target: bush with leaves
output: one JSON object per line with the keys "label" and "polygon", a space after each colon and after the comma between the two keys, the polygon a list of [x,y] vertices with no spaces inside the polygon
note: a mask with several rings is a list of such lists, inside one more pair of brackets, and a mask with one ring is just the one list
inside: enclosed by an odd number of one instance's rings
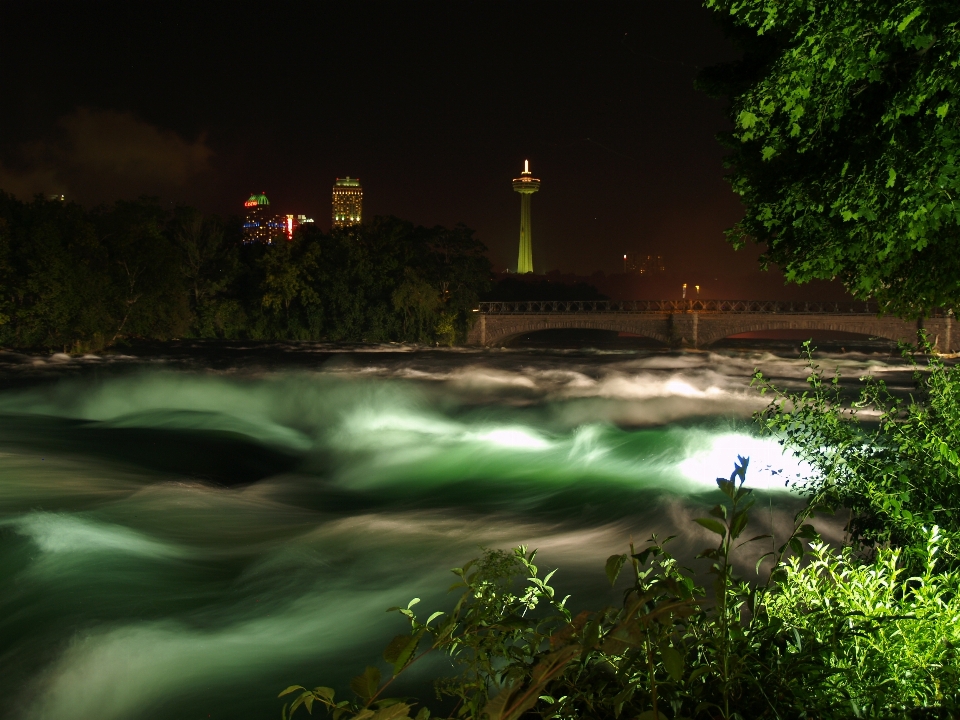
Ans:
{"label": "bush with leaves", "polygon": [[[412,706],[402,699],[381,697],[398,675],[431,651],[444,651],[464,669],[458,677],[438,682],[438,695],[458,698],[459,706],[467,717],[476,717],[491,704],[502,704],[510,698],[516,704],[536,703],[537,694],[501,692],[491,702],[490,695],[506,685],[520,691],[526,674],[549,644],[551,633],[570,620],[563,600],[557,600],[549,583],[552,572],[541,580],[538,568],[533,564],[536,554],[520,546],[511,553],[498,550],[486,552],[482,557],[452,571],[459,579],[450,589],[464,588],[461,596],[450,613],[435,612],[422,624],[412,609],[419,599],[412,600],[408,606],[390,608],[409,619],[411,632],[394,637],[383,652],[383,659],[390,667],[389,677],[381,685],[381,671],[369,665],[363,674],[353,679],[350,685],[358,700],[334,702],[334,689],[323,687],[308,690],[299,685],[288,688],[280,695],[301,691],[289,706],[284,706],[284,718],[290,717],[301,704],[311,711],[313,703],[319,702],[331,711],[335,720],[342,718],[381,720],[407,717]],[[518,595],[511,587],[517,576],[526,576],[527,584]],[[417,715],[418,720],[430,717],[429,711],[423,708]]]}
{"label": "bush with leaves", "polygon": [[[927,532],[920,574],[910,577],[903,567],[901,550],[881,549],[870,564],[858,563],[850,546],[838,551],[821,542],[812,544],[809,562],[803,564],[794,556],[782,567],[785,574],[778,593],[771,596],[765,609],[773,621],[780,621],[784,630],[797,636],[791,652],[803,655],[802,638],[821,647],[823,665],[829,669],[821,685],[820,696],[849,707],[856,717],[896,716],[915,708],[944,707],[957,711],[960,688],[960,661],[956,652],[960,645],[960,574],[938,568],[938,556],[950,546],[936,525]],[[848,639],[842,643],[836,640],[840,634]]]}
{"label": "bush with leaves", "polygon": [[[837,552],[814,542],[811,562],[804,564],[802,539],[815,540],[809,507],[799,514],[794,530],[773,556],[773,570],[765,584],[749,584],[735,574],[732,560],[736,548],[768,536],[740,540],[748,525],[751,489],[744,487],[748,461],[741,459],[730,478],[716,481],[726,500],[696,522],[720,536],[720,543],[701,552],[713,576],[711,593],[696,584],[691,570],[680,566],[655,536],[645,549],[609,557],[605,569],[612,584],[628,565],[633,573],[621,606],[572,615],[549,584],[553,572],[541,579],[532,554],[522,547],[511,553],[493,551],[455,571],[462,594],[450,613],[435,612],[423,623],[410,606],[391,609],[407,616],[411,631],[392,639],[383,654],[390,671],[384,682],[379,668],[370,666],[350,683],[357,700],[337,700],[334,688],[290,686],[280,696],[296,694],[282,712],[285,720],[303,705],[310,711],[319,703],[338,720],[387,720],[412,717],[414,702],[384,695],[394,679],[429,652],[444,652],[460,666],[458,674],[437,680],[438,696],[457,699],[450,717],[493,720],[607,718],[668,718],[899,717],[916,712],[932,717],[960,710],[960,666],[957,655],[960,577],[937,571],[935,558],[950,546],[936,528],[926,534],[923,574],[905,578],[896,551],[884,551],[865,565],[850,551]],[[425,706],[414,717],[423,720],[432,716]],[[514,591],[517,577],[525,581]]]}
{"label": "bush with leaves", "polygon": [[856,399],[845,397],[838,373],[828,380],[813,358],[813,346],[804,344],[809,367],[808,389],[800,393],[779,390],[758,372],[753,383],[774,398],[759,418],[764,431],[779,438],[781,443],[816,472],[796,486],[815,502],[850,509],[849,532],[854,543],[877,547],[886,544],[904,548],[904,561],[921,568],[927,529],[937,524],[952,541],[944,551],[948,563],[956,566],[960,535],[960,461],[956,452],[960,445],[960,365],[948,366],[936,353],[929,352],[925,369],[914,364],[916,391],[908,401],[894,396],[882,380],[866,377]]}

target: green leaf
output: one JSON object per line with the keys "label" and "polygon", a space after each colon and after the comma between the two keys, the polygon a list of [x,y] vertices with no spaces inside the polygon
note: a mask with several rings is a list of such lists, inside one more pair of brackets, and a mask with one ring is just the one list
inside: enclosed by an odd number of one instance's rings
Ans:
{"label": "green leaf", "polygon": [[916,8],[905,18],[897,25],[897,29],[898,33],[903,33],[909,24],[921,14],[923,8],[919,7]]}
{"label": "green leaf", "polygon": [[886,183],[886,187],[890,188],[894,187],[896,181],[897,175],[896,171],[892,168],[888,168],[888,178]]}
{"label": "green leaf", "polygon": [[421,637],[419,633],[416,635],[401,635],[395,636],[385,649],[383,653],[383,657],[385,661],[393,666],[394,671],[394,675],[399,674],[407,664],[412,656],[416,651]]}
{"label": "green leaf", "polygon": [[760,556],[756,563],[756,571],[759,575],[759,570],[763,560],[775,554],[771,551],[770,551]]}
{"label": "green leaf", "polygon": [[402,653],[413,639],[412,635],[407,634],[395,636],[383,651],[383,657],[386,662],[390,664],[394,664]]}
{"label": "green leaf", "polygon": [[324,698],[331,702],[333,701],[335,694],[334,689],[327,687],[322,686],[316,687],[313,691],[314,695]]}
{"label": "green leaf", "polygon": [[681,654],[674,647],[665,647],[662,652],[662,658],[664,666],[670,676],[675,682],[679,682],[683,678],[684,660]]}
{"label": "green leaf", "polygon": [[726,529],[724,525],[718,521],[712,518],[698,518],[694,520],[696,522],[705,528],[723,537],[726,535]]}
{"label": "green leaf", "polygon": [[716,482],[719,488],[724,494],[733,499],[735,494],[735,483],[732,479],[718,478],[717,477]]}
{"label": "green leaf", "polygon": [[305,690],[304,686],[297,685],[293,685],[288,687],[280,693],[277,697],[282,697],[293,692],[297,690]]}
{"label": "green leaf", "polygon": [[730,530],[731,539],[735,539],[739,537],[748,522],[748,513],[744,509],[735,514],[731,521]]}
{"label": "green leaf", "polygon": [[629,557],[625,554],[618,555],[612,555],[606,560],[605,571],[611,586],[615,585],[617,579],[625,562]]}
{"label": "green leaf", "polygon": [[803,556],[804,552],[802,543],[800,539],[796,537],[794,537],[789,540],[789,546],[794,552],[797,556]]}
{"label": "green leaf", "polygon": [[379,687],[381,678],[381,674],[378,668],[371,666],[367,666],[364,673],[353,678],[350,683],[350,689],[362,699],[369,699],[375,695]]}
{"label": "green leaf", "polygon": [[944,119],[949,111],[950,104],[949,102],[945,102],[936,108],[936,114],[939,119]]}

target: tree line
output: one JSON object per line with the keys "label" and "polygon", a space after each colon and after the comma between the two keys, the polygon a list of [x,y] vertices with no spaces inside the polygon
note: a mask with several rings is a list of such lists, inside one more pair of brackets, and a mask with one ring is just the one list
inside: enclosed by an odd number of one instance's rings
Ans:
{"label": "tree line", "polygon": [[75,352],[96,351],[120,342],[197,338],[269,340],[390,341],[451,344],[464,340],[474,307],[491,280],[485,247],[466,226],[425,228],[394,217],[377,217],[368,225],[326,233],[308,224],[297,229],[291,241],[280,240],[271,245],[243,244],[240,220],[205,215],[190,207],[165,208],[154,198],[86,209],[76,204],[39,198],[26,203],[0,191],[0,346],[57,349]]}

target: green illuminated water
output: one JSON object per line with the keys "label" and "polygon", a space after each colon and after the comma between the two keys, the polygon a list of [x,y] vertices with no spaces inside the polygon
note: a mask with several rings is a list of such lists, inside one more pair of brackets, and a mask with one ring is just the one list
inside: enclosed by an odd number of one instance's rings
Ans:
{"label": "green illuminated water", "polygon": [[[341,682],[363,667],[402,625],[382,610],[420,596],[426,607],[445,604],[446,570],[477,554],[479,546],[526,544],[541,548],[542,565],[560,565],[555,584],[582,604],[606,602],[601,561],[634,538],[684,531],[678,550],[690,554],[704,542],[688,521],[709,498],[715,475],[728,473],[737,454],[752,456],[751,479],[769,510],[765,522],[782,523],[797,501],[781,489],[784,477],[799,470],[777,445],[754,437],[746,418],[763,404],[747,386],[755,364],[792,382],[804,376],[801,364],[769,355],[409,352],[302,353],[291,358],[251,364],[235,354],[225,358],[65,359],[15,358],[0,366],[0,608],[0,694],[3,717],[75,719],[277,717],[277,691],[292,683]],[[897,369],[868,356],[843,356],[850,374]]]}

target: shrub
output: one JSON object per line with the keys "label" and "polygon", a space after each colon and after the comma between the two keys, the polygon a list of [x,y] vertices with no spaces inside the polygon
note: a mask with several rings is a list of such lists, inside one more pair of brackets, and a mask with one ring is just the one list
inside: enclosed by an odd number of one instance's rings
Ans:
{"label": "shrub", "polygon": [[[956,650],[960,645],[960,577],[954,572],[937,572],[937,557],[947,544],[936,526],[927,533],[922,575],[909,577],[902,566],[900,550],[881,549],[871,563],[858,563],[850,547],[837,551],[822,543],[812,543],[810,563],[803,565],[793,556],[785,565],[786,576],[765,608],[772,620],[782,623],[782,630],[816,643],[821,649],[820,662],[830,670],[817,690],[820,699],[849,706],[856,718],[894,716],[916,708],[944,706],[957,708],[960,671]],[[842,628],[847,641],[837,643],[838,628]],[[795,645],[791,651],[802,655],[803,649]]]}
{"label": "shrub", "polygon": [[[881,551],[869,564],[861,564],[849,549],[838,552],[814,541],[810,562],[804,565],[801,538],[816,540],[806,509],[774,558],[774,568],[766,584],[751,585],[735,575],[731,561],[735,548],[766,536],[739,541],[748,524],[751,490],[745,487],[747,461],[741,458],[730,478],[716,481],[726,500],[696,522],[720,536],[719,544],[701,552],[714,578],[709,592],[695,584],[692,571],[680,566],[655,536],[642,551],[610,556],[604,569],[613,584],[626,566],[633,572],[621,606],[572,615],[550,584],[553,571],[541,579],[533,553],[520,546],[512,552],[492,551],[454,571],[462,594],[450,612],[436,612],[421,623],[412,607],[391,608],[408,618],[410,631],[391,640],[382,656],[388,667],[385,683],[380,669],[371,665],[349,684],[357,700],[336,700],[334,688],[290,686],[280,696],[298,693],[282,711],[285,720],[303,704],[309,712],[317,702],[339,720],[392,720],[412,717],[414,701],[384,696],[394,679],[427,653],[440,650],[456,662],[459,674],[437,680],[437,694],[458,701],[450,717],[492,720],[606,718],[663,718],[900,717],[909,712],[948,713],[960,709],[960,667],[955,653],[960,615],[957,574],[936,572],[935,561],[950,545],[936,527],[926,534],[924,574],[905,579],[898,551]],[[425,706],[415,714],[418,720],[432,717]]]}
{"label": "shrub", "polygon": [[947,366],[935,352],[928,353],[926,369],[914,364],[916,392],[907,402],[892,395],[883,381],[867,376],[856,399],[849,399],[842,391],[839,372],[827,381],[814,359],[809,341],[804,348],[809,365],[808,390],[801,393],[784,392],[757,372],[754,381],[762,393],[772,392],[773,400],[759,418],[764,431],[779,438],[781,443],[816,471],[796,486],[814,502],[850,510],[849,530],[853,543],[874,546],[890,545],[904,548],[903,561],[920,570],[927,529],[937,524],[952,542],[942,550],[949,565],[956,566],[960,535],[960,461],[956,452],[960,445],[960,366]]}

